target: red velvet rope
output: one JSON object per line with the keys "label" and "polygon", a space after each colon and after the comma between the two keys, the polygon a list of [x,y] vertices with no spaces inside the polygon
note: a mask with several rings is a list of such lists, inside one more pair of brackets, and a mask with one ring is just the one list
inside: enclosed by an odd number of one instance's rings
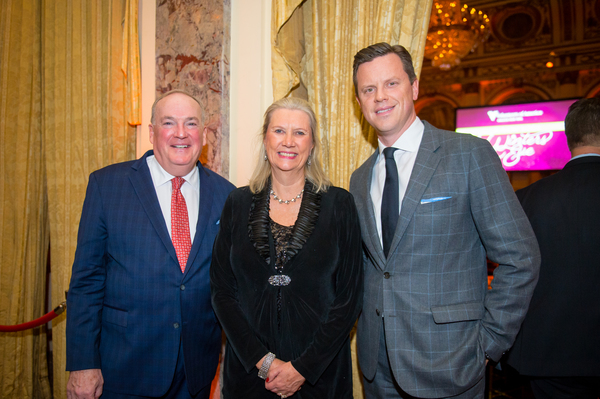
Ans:
{"label": "red velvet rope", "polygon": [[0,332],[13,332],[22,331],[38,327],[47,323],[62,313],[63,313],[66,308],[66,302],[63,302],[53,310],[49,312],[43,316],[37,319],[25,323],[14,325],[0,325]]}

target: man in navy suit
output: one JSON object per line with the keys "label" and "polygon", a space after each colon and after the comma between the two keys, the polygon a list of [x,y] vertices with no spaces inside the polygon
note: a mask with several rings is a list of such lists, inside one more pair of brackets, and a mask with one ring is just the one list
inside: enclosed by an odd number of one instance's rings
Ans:
{"label": "man in navy suit", "polygon": [[186,92],[172,91],[159,98],[153,105],[150,133],[153,149],[137,160],[108,166],[91,174],[83,207],[68,297],[67,332],[67,370],[71,372],[67,387],[67,398],[186,398],[208,398],[221,347],[221,333],[210,303],[209,269],[214,238],[219,228],[219,217],[226,198],[234,186],[223,178],[203,167],[198,161],[206,135],[201,104]]}
{"label": "man in navy suit", "polygon": [[[366,398],[483,398],[486,359],[497,361],[513,342],[525,313],[538,276],[539,251],[533,232],[496,154],[489,142],[469,135],[439,130],[416,116],[414,102],[418,96],[418,85],[410,54],[401,46],[378,43],[359,51],[354,58],[354,81],[356,96],[364,117],[376,131],[380,146],[369,159],[353,173],[349,187],[358,208],[365,253],[365,281],[364,302],[357,329],[358,357],[365,381]],[[493,288],[488,291],[486,255],[499,265],[494,274]]]}
{"label": "man in navy suit", "polygon": [[539,280],[532,297],[531,304],[515,343],[508,355],[507,362],[522,374],[531,377],[531,387],[536,398],[600,398],[600,346],[597,341],[600,331],[600,296],[597,291],[600,278],[600,199],[600,97],[579,100],[570,106],[565,121],[565,131],[572,158],[561,171],[518,191],[517,195],[532,225],[539,242],[542,259]]}

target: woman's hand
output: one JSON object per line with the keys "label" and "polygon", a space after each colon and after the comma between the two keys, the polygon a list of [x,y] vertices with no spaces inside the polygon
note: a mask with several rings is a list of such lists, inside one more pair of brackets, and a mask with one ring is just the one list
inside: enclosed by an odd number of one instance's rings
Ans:
{"label": "woman's hand", "polygon": [[302,384],[305,382],[305,378],[299,373],[296,370],[290,362],[284,362],[276,358],[272,364],[269,370],[265,385],[265,388],[277,394],[282,397],[289,397],[296,393],[300,389]]}

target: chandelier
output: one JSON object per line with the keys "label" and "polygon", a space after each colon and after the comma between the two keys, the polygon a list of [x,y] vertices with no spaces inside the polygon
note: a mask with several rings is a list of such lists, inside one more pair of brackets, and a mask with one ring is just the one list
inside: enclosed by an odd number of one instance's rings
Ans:
{"label": "chandelier", "polygon": [[460,59],[472,51],[489,36],[489,17],[482,12],[468,7],[465,3],[462,7],[459,0],[434,0],[426,42],[425,56],[432,60],[432,65],[443,70],[447,70],[460,63]]}

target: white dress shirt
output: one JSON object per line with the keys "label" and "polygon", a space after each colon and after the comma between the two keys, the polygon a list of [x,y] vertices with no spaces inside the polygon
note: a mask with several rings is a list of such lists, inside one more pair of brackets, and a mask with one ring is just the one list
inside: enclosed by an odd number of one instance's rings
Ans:
{"label": "white dress shirt", "polygon": [[571,158],[570,161],[573,160],[588,156],[600,156],[600,154],[594,153],[584,153],[586,154],[581,154],[577,156]]}
{"label": "white dress shirt", "polygon": [[[168,229],[169,234],[172,239],[171,218],[171,207],[172,185],[171,180],[175,177],[167,173],[152,154],[146,159],[164,219]],[[200,193],[198,167],[194,167],[190,173],[183,177],[185,181],[180,189],[186,203],[188,213],[191,243],[193,243],[195,235],[199,209],[199,199]]]}
{"label": "white dress shirt", "polygon": [[[398,171],[399,181],[399,207],[398,214],[400,214],[402,203],[410,177],[412,172],[423,135],[424,126],[418,117],[391,147],[398,148],[394,153],[394,157]],[[382,196],[386,177],[385,158],[383,151],[386,147],[380,140],[378,148],[379,153],[373,171],[370,193],[373,205],[378,234],[383,247],[382,237],[381,212]]]}

